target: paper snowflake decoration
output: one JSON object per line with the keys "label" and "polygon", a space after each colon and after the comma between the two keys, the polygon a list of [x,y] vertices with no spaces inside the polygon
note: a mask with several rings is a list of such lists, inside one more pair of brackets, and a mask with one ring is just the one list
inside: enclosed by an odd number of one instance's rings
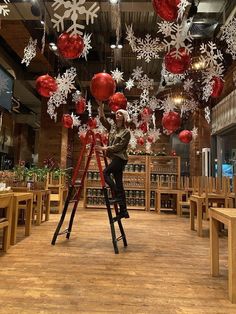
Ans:
{"label": "paper snowflake decoration", "polygon": [[132,131],[131,132],[131,137],[129,143],[130,147],[132,148],[130,149],[135,149],[137,145],[137,139]]}
{"label": "paper snowflake decoration", "polygon": [[77,103],[80,99],[82,96],[80,91],[78,90],[76,90],[72,95],[72,101],[75,103]]}
{"label": "paper snowflake decoration", "polygon": [[153,79],[148,78],[148,77],[146,74],[142,76],[139,80],[137,84],[137,88],[144,90],[146,90],[153,89],[154,81]]}
{"label": "paper snowflake decoration", "polygon": [[57,113],[55,113],[55,106],[51,103],[49,103],[47,107],[47,112],[52,120],[53,118],[55,123],[57,120]]}
{"label": "paper snowflake decoration", "polygon": [[123,72],[122,72],[117,68],[113,71],[111,71],[112,75],[111,75],[114,80],[118,83],[124,80],[123,77]]}
{"label": "paper snowflake decoration", "polygon": [[213,91],[213,89],[214,81],[210,81],[206,83],[203,87],[202,99],[206,101],[208,101],[208,100],[211,95]]}
{"label": "paper snowflake decoration", "polygon": [[165,64],[163,62],[162,66],[161,75],[161,82],[159,88],[161,88],[164,81],[166,85],[173,85],[179,83],[184,79],[186,75],[185,73],[181,74],[174,74],[166,70]]}
{"label": "paper snowflake decoration", "polygon": [[159,57],[159,53],[162,49],[159,38],[152,38],[150,34],[146,34],[144,39],[135,37],[133,30],[132,25],[130,26],[126,26],[126,32],[127,36],[126,39],[128,40],[133,52],[137,52],[137,59],[143,59],[148,63],[153,59],[158,59]]}
{"label": "paper snowflake decoration", "polygon": [[87,124],[83,124],[79,126],[79,129],[78,134],[85,133],[88,131],[88,127]]}
{"label": "paper snowflake decoration", "polygon": [[126,24],[126,36],[127,34],[126,38],[129,43],[133,52],[134,51],[136,50],[136,37],[134,35],[133,28],[132,30],[132,25],[128,26],[130,25],[127,26]]}
{"label": "paper snowflake decoration", "polygon": [[177,5],[178,9],[178,17],[176,18],[181,19],[183,18],[183,15],[185,11],[187,6],[191,4],[187,1],[189,0],[180,0],[179,4]]}
{"label": "paper snowflake decoration", "polygon": [[8,90],[8,78],[3,76],[4,75],[0,74],[0,94],[2,94]]}
{"label": "paper snowflake decoration", "polygon": [[192,79],[186,79],[183,84],[183,87],[186,92],[188,92],[192,91],[194,82],[193,81]]}
{"label": "paper snowflake decoration", "polygon": [[208,106],[204,108],[205,118],[208,124],[210,124],[211,119],[210,116],[210,112],[211,114],[209,107]]}
{"label": "paper snowflake decoration", "polygon": [[160,100],[161,106],[160,104],[160,109],[165,111],[163,112],[165,113],[169,113],[167,112],[174,111],[176,109],[176,105],[173,99],[168,96],[166,99],[162,100]]}
{"label": "paper snowflake decoration", "polygon": [[138,81],[142,76],[143,72],[142,67],[137,66],[135,69],[133,69],[132,75],[133,79],[137,80]]}
{"label": "paper snowflake decoration", "polygon": [[152,109],[154,111],[159,108],[159,101],[155,96],[151,96],[153,97],[149,98],[149,100],[148,104],[151,110]]}
{"label": "paper snowflake decoration", "polygon": [[9,15],[10,11],[9,6],[8,8],[8,3],[10,3],[10,0],[4,0],[5,6],[4,4],[0,4],[0,15],[3,15],[4,17],[8,15]]}
{"label": "paper snowflake decoration", "polygon": [[171,34],[173,30],[172,27],[173,25],[174,24],[166,21],[162,21],[162,22],[156,24],[160,27],[159,28],[158,33],[162,33],[165,37],[171,36]]}
{"label": "paper snowflake decoration", "polygon": [[194,112],[197,108],[197,102],[193,99],[189,100],[185,100],[181,106],[180,108],[181,114],[180,112],[181,117],[187,112]]}
{"label": "paper snowflake decoration", "polygon": [[88,117],[91,118],[92,116],[92,107],[90,99],[87,103]]}
{"label": "paper snowflake decoration", "polygon": [[179,50],[180,48],[184,48],[187,53],[190,54],[193,48],[191,43],[193,39],[193,38],[190,33],[191,32],[187,32],[184,30],[184,26],[182,26],[178,24],[173,24],[172,28],[173,30],[170,36],[170,40],[164,39],[165,51],[166,49],[169,53],[172,48],[175,49],[170,53],[177,58],[181,58],[181,54]]}
{"label": "paper snowflake decoration", "polygon": [[144,39],[140,38],[137,38],[136,41],[136,48],[135,52],[137,53],[137,59],[143,59],[148,63],[153,59],[159,59],[160,56],[159,53],[162,49],[162,44],[161,46],[159,38],[152,38],[150,34],[146,34]]}
{"label": "paper snowflake decoration", "polygon": [[127,110],[131,117],[132,116],[138,116],[140,112],[140,110],[144,107],[138,102],[140,101],[136,100],[132,102],[130,104],[130,101],[127,105]]}
{"label": "paper snowflake decoration", "polygon": [[232,55],[233,60],[236,60],[236,18],[233,18],[228,24],[223,26],[221,29],[223,33],[222,32],[221,40],[225,40],[227,44],[228,47],[226,51],[227,52]]}
{"label": "paper snowflake decoration", "polygon": [[59,107],[61,105],[66,104],[66,97],[64,93],[62,91],[58,90],[56,92],[51,95],[47,103],[49,106],[49,104],[53,104],[55,107]]}
{"label": "paper snowflake decoration", "polygon": [[126,87],[124,88],[130,90],[131,90],[132,87],[134,87],[134,80],[130,78],[127,82],[125,82]]}
{"label": "paper snowflake decoration", "polygon": [[100,8],[96,2],[91,5],[88,9],[85,6],[85,0],[66,0],[68,1],[60,0],[54,0],[52,6],[55,11],[60,8],[64,6],[63,15],[61,16],[54,12],[54,18],[51,20],[54,25],[53,26],[59,32],[60,30],[64,31],[64,23],[70,16],[72,24],[66,31],[73,35],[77,34],[81,35],[84,33],[80,30],[84,30],[85,26],[79,22],[82,20],[83,15],[85,15],[86,21],[86,25],[94,23],[94,18],[97,18],[97,12]]}
{"label": "paper snowflake decoration", "polygon": [[192,137],[194,141],[197,137],[198,135],[198,128],[194,126],[191,132],[192,132]]}
{"label": "paper snowflake decoration", "polygon": [[89,52],[89,50],[93,47],[89,44],[91,44],[91,35],[93,34],[87,34],[85,33],[83,37],[84,47],[84,48],[82,52],[81,57],[84,57],[87,62],[87,56]]}
{"label": "paper snowflake decoration", "polygon": [[148,135],[152,136],[154,138],[153,143],[154,143],[160,138],[161,134],[160,129],[155,129],[157,130],[151,130]]}
{"label": "paper snowflake decoration", "polygon": [[151,153],[151,143],[147,141],[146,140],[145,147],[146,153],[149,154]]}
{"label": "paper snowflake decoration", "polygon": [[146,106],[149,100],[149,91],[146,89],[144,89],[140,95],[140,105],[144,106],[142,107]]}
{"label": "paper snowflake decoration", "polygon": [[81,122],[78,116],[77,116],[72,113],[71,116],[73,123],[72,124],[72,128],[75,127],[79,127],[81,124]]}
{"label": "paper snowflake decoration", "polygon": [[66,70],[66,71],[61,77],[60,73],[56,79],[56,80],[58,87],[58,91],[59,91],[67,97],[69,92],[76,88],[75,87],[74,85],[75,81],[74,81],[77,74],[76,72],[76,68],[72,67],[71,68]]}
{"label": "paper snowflake decoration", "polygon": [[27,67],[28,65],[29,67],[30,62],[36,55],[36,51],[37,39],[34,40],[30,37],[28,44],[24,49],[24,56],[21,62],[21,63],[25,63]]}

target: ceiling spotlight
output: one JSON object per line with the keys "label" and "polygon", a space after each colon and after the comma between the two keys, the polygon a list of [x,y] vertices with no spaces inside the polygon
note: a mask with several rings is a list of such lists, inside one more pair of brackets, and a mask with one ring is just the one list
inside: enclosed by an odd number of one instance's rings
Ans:
{"label": "ceiling spotlight", "polygon": [[122,49],[123,47],[123,45],[122,44],[118,44],[117,47],[118,49]]}
{"label": "ceiling spotlight", "polygon": [[116,45],[115,44],[111,44],[110,47],[110,48],[115,49],[116,47]]}
{"label": "ceiling spotlight", "polygon": [[45,24],[43,20],[40,21],[40,22],[43,26]]}

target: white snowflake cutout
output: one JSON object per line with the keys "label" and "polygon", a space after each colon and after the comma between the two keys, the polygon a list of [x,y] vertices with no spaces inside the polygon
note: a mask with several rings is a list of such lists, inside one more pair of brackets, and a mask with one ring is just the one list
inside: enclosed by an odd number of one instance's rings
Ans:
{"label": "white snowflake cutout", "polygon": [[3,15],[4,17],[8,15],[9,15],[10,11],[9,6],[8,8],[8,3],[10,3],[10,1],[8,0],[4,0],[5,6],[4,4],[0,4],[0,15]]}
{"label": "white snowflake cutout", "polygon": [[25,63],[27,67],[28,65],[29,67],[30,62],[36,55],[36,51],[37,39],[34,40],[30,37],[28,44],[24,49],[24,56],[21,62],[21,63]]}
{"label": "white snowflake cutout", "polygon": [[136,45],[137,59],[143,59],[148,63],[153,59],[159,59],[159,52],[162,51],[162,46],[158,37],[152,38],[150,34],[146,34],[144,39],[140,38],[137,38],[136,41]]}
{"label": "white snowflake cutout", "polygon": [[139,80],[137,84],[137,88],[144,90],[146,90],[153,89],[154,81],[153,79],[148,78],[148,77],[146,74],[142,76]]}
{"label": "white snowflake cutout", "polygon": [[194,82],[193,81],[192,79],[186,79],[183,84],[183,87],[186,92],[188,92],[192,91]]}
{"label": "white snowflake cutout", "polygon": [[221,40],[225,40],[228,46],[227,50],[225,51],[232,55],[233,60],[236,60],[236,18],[232,18],[232,20],[226,25],[225,25],[221,28],[222,32]]}
{"label": "white snowflake cutout", "polygon": [[89,50],[93,47],[89,44],[91,44],[91,35],[93,34],[87,34],[85,33],[83,37],[84,47],[84,48],[82,52],[81,57],[84,57],[87,62],[87,56],[89,52]]}
{"label": "white snowflake cutout", "polygon": [[75,127],[79,127],[81,124],[81,122],[78,116],[77,116],[72,113],[71,116],[73,123],[72,124],[72,128]]}
{"label": "white snowflake cutout", "polygon": [[210,124],[211,120],[210,115],[211,113],[209,107],[208,106],[204,108],[205,118],[208,124]]}
{"label": "white snowflake cutout", "polygon": [[77,74],[76,72],[76,68],[72,67],[71,68],[66,70],[66,71],[61,77],[60,73],[56,79],[56,80],[58,87],[58,91],[59,91],[67,97],[68,93],[71,92],[72,89],[75,89],[74,83],[76,82],[74,80]]}
{"label": "white snowflake cutout", "polygon": [[137,140],[133,132],[131,130],[130,134],[131,132],[131,137],[129,143],[129,144],[131,148],[131,149],[135,149],[137,145]]}
{"label": "white snowflake cutout", "polygon": [[123,72],[122,72],[117,68],[113,71],[111,71],[112,75],[111,75],[114,80],[118,83],[124,80],[123,77]]}
{"label": "white snowflake cutout", "polygon": [[146,106],[149,100],[149,91],[146,89],[144,89],[140,95],[140,105],[144,106],[142,107]]}
{"label": "white snowflake cutout", "polygon": [[160,107],[161,110],[164,110],[164,113],[169,113],[167,112],[174,111],[176,109],[176,105],[173,99],[169,96],[165,99],[160,101],[161,104]]}
{"label": "white snowflake cutout", "polygon": [[126,86],[125,89],[131,90],[132,87],[134,87],[134,80],[130,78],[126,83],[125,81]]}
{"label": "white snowflake cutout", "polygon": [[192,132],[192,137],[194,141],[197,137],[198,135],[198,128],[194,126],[191,132]]}
{"label": "white snowflake cutout", "polygon": [[211,95],[213,91],[213,89],[214,81],[210,81],[206,83],[203,87],[202,99],[206,101],[208,101],[208,100]]}
{"label": "white snowflake cutout", "polygon": [[48,104],[47,111],[47,112],[52,120],[53,118],[55,123],[57,120],[57,113],[55,113],[55,106],[52,104]]}
{"label": "white snowflake cutout", "polygon": [[149,102],[148,102],[150,109],[152,109],[154,111],[159,108],[159,101],[155,96],[151,96],[153,97],[149,98]]}
{"label": "white snowflake cutout", "polygon": [[188,6],[191,4],[187,1],[189,0],[180,0],[179,4],[177,5],[178,9],[178,15],[177,19],[181,19],[182,21],[183,16],[187,6]]}
{"label": "white snowflake cutout", "polygon": [[144,107],[138,102],[140,101],[136,100],[130,103],[129,101],[127,105],[127,110],[130,116],[138,116],[140,112],[140,110]]}
{"label": "white snowflake cutout", "polygon": [[159,28],[158,33],[162,33],[165,37],[171,36],[171,34],[173,30],[172,27],[173,25],[174,24],[166,21],[162,21],[162,22],[156,24],[160,27]]}
{"label": "white snowflake cutout", "polygon": [[142,74],[143,72],[142,67],[137,66],[135,69],[133,69],[132,75],[133,79],[138,80],[136,81],[140,80],[141,76],[142,78]]}
{"label": "white snowflake cutout", "polygon": [[82,17],[85,13],[86,21],[86,25],[88,25],[90,20],[92,25],[94,22],[94,18],[97,18],[97,12],[100,8],[96,2],[91,5],[88,9],[84,6],[85,2],[85,0],[66,0],[68,1],[60,0],[54,0],[52,6],[55,11],[61,7],[62,6],[64,7],[63,14],[62,16],[54,12],[54,18],[51,20],[54,25],[53,26],[59,33],[60,29],[64,32],[64,23],[66,19],[71,18],[72,24],[66,31],[72,34],[72,35],[77,34],[81,35],[84,33],[80,30],[84,30],[85,26],[83,25],[78,22],[82,20],[81,15]]}

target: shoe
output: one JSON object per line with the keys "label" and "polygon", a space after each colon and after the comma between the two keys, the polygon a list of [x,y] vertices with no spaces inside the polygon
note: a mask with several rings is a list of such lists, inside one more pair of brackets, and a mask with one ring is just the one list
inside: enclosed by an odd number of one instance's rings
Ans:
{"label": "shoe", "polygon": [[121,218],[127,218],[125,219],[130,218],[129,214],[127,210],[123,210],[125,211],[120,211],[118,215],[120,219]]}

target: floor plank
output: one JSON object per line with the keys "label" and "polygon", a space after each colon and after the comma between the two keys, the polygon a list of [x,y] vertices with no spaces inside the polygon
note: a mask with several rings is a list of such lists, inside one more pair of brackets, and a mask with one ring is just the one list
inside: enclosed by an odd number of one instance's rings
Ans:
{"label": "floor plank", "polygon": [[119,241],[120,254],[114,255],[107,216],[105,211],[87,211],[79,210],[74,223],[73,230],[70,240],[60,237],[54,247],[50,244],[56,225],[59,219],[59,215],[51,215],[50,220],[38,226],[34,226],[30,237],[23,237],[23,228],[18,230],[18,243],[5,254],[0,252],[0,313],[94,313],[140,313],[181,314],[219,314],[236,313],[236,305],[232,305],[228,300],[227,291],[227,239],[223,237],[220,241],[220,277],[214,278],[210,277],[209,250],[209,239],[206,231],[203,238],[197,237],[196,232],[189,230],[189,220],[172,214],[160,214],[134,211],[130,213],[131,219],[124,220],[124,226],[127,234],[128,246],[125,250]]}

